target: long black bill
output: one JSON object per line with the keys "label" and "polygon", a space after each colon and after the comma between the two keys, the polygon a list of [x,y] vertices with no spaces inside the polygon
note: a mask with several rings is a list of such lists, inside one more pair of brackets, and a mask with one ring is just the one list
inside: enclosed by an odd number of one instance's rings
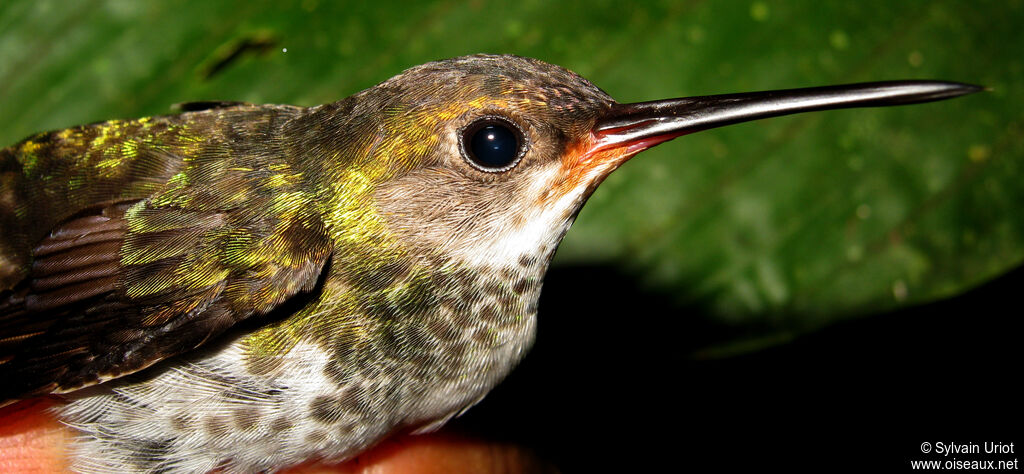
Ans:
{"label": "long black bill", "polygon": [[643,149],[681,135],[717,127],[765,118],[797,113],[843,108],[902,105],[947,99],[984,90],[980,86],[944,81],[890,81],[796,89],[694,97],[615,105],[596,124],[593,130],[600,149],[625,146],[636,149]]}

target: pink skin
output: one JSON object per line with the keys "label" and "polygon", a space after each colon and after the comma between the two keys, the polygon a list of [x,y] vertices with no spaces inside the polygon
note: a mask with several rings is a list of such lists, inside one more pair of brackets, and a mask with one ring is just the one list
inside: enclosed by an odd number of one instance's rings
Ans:
{"label": "pink skin", "polygon": [[[486,473],[491,472],[514,473],[554,469],[527,450],[515,445],[478,440],[442,433],[421,436],[409,435],[390,439],[349,461],[341,464],[306,463],[283,471],[287,473],[394,474]],[[48,410],[61,401],[48,396],[16,403],[0,409],[0,472],[11,473],[38,472],[67,472],[70,464],[66,450],[73,434],[72,430],[59,423]]]}

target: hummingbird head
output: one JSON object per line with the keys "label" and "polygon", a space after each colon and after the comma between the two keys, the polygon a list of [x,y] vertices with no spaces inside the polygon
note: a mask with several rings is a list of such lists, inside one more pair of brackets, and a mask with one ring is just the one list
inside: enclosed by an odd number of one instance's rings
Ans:
{"label": "hummingbird head", "polygon": [[377,187],[374,200],[382,217],[403,242],[425,251],[438,252],[474,266],[503,266],[523,259],[545,264],[588,195],[611,169],[586,169],[579,157],[587,148],[595,122],[612,108],[614,100],[587,80],[566,69],[529,58],[509,56],[472,56],[418,66],[378,86],[399,100],[394,121],[405,134],[415,130],[428,146],[409,167]]}
{"label": "hummingbird head", "polygon": [[[372,224],[419,253],[448,255],[471,265],[497,266],[524,259],[546,263],[586,199],[609,174],[638,152],[685,134],[734,123],[799,112],[835,108],[902,104],[942,99],[979,90],[977,86],[935,81],[906,81],[674,99],[621,105],[600,89],[569,70],[533,59],[513,56],[475,55],[430,63],[416,67],[343,101],[318,108],[319,122],[334,129],[334,143],[324,147],[345,152],[326,163],[343,162],[347,165],[323,170],[330,204],[326,212],[343,221],[372,207]],[[352,209],[353,192],[364,192],[370,205]],[[357,227],[347,221],[335,228],[350,230]]]}

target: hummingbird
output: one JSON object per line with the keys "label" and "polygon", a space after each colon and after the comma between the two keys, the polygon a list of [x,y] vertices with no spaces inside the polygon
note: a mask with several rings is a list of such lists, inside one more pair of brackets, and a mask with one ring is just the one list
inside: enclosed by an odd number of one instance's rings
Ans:
{"label": "hummingbird", "polygon": [[943,81],[896,81],[683,98],[621,104],[587,80],[566,69],[534,59],[504,55],[475,55],[422,64],[338,102],[311,107],[223,102],[184,103],[177,114],[129,120],[114,120],[37,134],[0,151],[0,380],[0,404],[48,394],[64,398],[56,416],[74,429],[73,468],[82,472],[268,472],[312,459],[338,461],[353,457],[391,434],[432,431],[481,400],[524,357],[535,337],[538,295],[550,260],[584,203],[607,176],[639,152],[685,134],[761,118],[837,108],[900,105],[951,98],[981,90],[979,86]]}

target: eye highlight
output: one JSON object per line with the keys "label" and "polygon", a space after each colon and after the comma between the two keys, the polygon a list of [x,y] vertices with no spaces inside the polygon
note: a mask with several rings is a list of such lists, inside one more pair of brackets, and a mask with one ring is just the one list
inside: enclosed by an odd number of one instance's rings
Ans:
{"label": "eye highlight", "polygon": [[525,153],[527,148],[524,135],[520,128],[509,120],[499,117],[483,117],[463,128],[460,134],[460,148],[465,159],[477,169],[487,172],[501,172],[509,170],[515,166]]}

